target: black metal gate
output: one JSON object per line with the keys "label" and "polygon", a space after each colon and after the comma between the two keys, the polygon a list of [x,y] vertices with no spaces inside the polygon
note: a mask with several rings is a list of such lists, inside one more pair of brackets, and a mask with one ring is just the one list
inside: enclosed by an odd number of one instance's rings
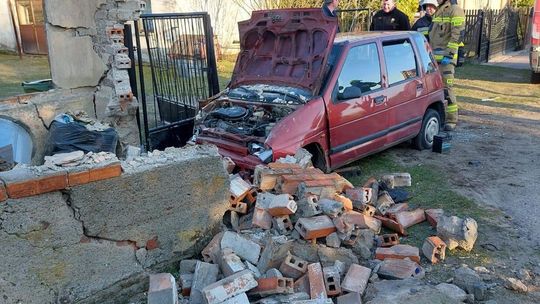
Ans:
{"label": "black metal gate", "polygon": [[141,137],[147,150],[160,149],[170,146],[183,146],[192,135],[194,118],[199,108],[199,102],[219,92],[219,88],[214,43],[214,37],[208,13],[182,13],[180,14],[147,14],[141,16],[142,29],[138,22],[134,23],[136,43],[139,93],[137,97],[141,103],[142,113]]}

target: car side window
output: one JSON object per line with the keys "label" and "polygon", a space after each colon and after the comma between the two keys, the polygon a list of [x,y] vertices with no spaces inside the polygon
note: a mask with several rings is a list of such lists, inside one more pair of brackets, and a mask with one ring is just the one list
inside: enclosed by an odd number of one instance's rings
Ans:
{"label": "car side window", "polygon": [[381,76],[379,55],[376,43],[371,43],[363,45],[357,46],[350,49],[338,79],[338,89],[337,100],[345,100],[358,97],[377,89],[381,88]]}
{"label": "car side window", "polygon": [[418,71],[413,47],[408,39],[402,39],[400,40],[383,42],[383,51],[387,69],[388,81],[389,85],[395,84],[418,76]]}
{"label": "car side window", "polygon": [[424,35],[417,34],[419,35],[413,35],[413,38],[418,48],[420,61],[422,62],[424,72],[426,73],[430,73],[436,70],[433,57],[428,51],[427,47],[428,43]]}

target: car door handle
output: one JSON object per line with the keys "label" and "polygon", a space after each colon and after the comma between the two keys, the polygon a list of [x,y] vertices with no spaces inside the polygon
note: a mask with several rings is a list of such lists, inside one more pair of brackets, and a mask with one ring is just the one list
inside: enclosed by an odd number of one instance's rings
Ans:
{"label": "car door handle", "polygon": [[420,84],[417,84],[416,89],[419,90],[423,89],[424,87],[422,83],[418,83]]}
{"label": "car door handle", "polygon": [[378,105],[384,103],[386,100],[386,96],[382,95],[375,97],[374,98],[374,103]]}

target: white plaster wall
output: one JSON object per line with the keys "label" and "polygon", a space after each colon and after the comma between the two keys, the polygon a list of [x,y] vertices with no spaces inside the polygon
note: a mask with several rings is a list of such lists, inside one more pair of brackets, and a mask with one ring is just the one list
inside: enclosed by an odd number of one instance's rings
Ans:
{"label": "white plaster wall", "polygon": [[11,19],[9,7],[7,0],[0,0],[0,50],[16,51],[16,40]]}

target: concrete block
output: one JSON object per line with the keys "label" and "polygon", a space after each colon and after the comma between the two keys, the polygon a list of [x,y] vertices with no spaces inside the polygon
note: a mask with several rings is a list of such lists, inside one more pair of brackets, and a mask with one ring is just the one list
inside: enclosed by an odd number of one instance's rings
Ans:
{"label": "concrete block", "polygon": [[150,284],[148,294],[148,304],[178,304],[178,294],[176,285],[176,281],[172,275],[168,273],[162,273],[158,274],[154,274],[150,275]]}
{"label": "concrete block", "polygon": [[212,262],[215,264],[219,264],[221,257],[221,241],[223,237],[223,232],[219,232],[221,233],[216,234],[208,244],[202,251],[201,254],[203,258],[204,261],[208,263]]}
{"label": "concrete block", "polygon": [[444,210],[442,209],[426,209],[425,212],[426,218],[427,220],[431,226],[436,228],[439,217],[443,216],[444,214]]}
{"label": "concrete block", "polygon": [[[114,55],[114,67],[118,69],[130,69],[132,64],[131,59],[126,55],[121,53],[119,54]],[[118,41],[119,44],[123,44],[123,39],[120,40],[122,41]],[[116,39],[119,40],[121,39]]]}
{"label": "concrete block", "polygon": [[273,225],[276,230],[283,235],[287,235],[288,234],[294,230],[294,227],[289,216],[288,215],[285,215],[281,216],[277,216],[273,218]]}
{"label": "concrete block", "polygon": [[306,272],[306,274],[297,279],[294,283],[294,291],[297,292],[304,292],[308,294],[310,293],[310,289],[309,278],[307,274]]}
{"label": "concrete block", "polygon": [[279,269],[281,273],[285,276],[290,278],[297,279],[305,274],[307,271],[308,262],[298,257],[291,254],[288,254],[281,264]]}
{"label": "concrete block", "polygon": [[376,242],[378,247],[389,247],[400,244],[399,243],[399,235],[395,233],[393,234],[384,234],[377,237]]}
{"label": "concrete block", "polygon": [[310,295],[311,299],[323,299],[327,298],[326,290],[322,268],[320,263],[314,263],[308,265],[308,276],[310,287]]}
{"label": "concrete block", "polygon": [[235,273],[246,269],[245,265],[241,260],[231,249],[227,248],[223,250],[222,255],[222,260],[220,264],[222,272],[225,276],[229,276]]}
{"label": "concrete block", "polygon": [[296,214],[301,217],[312,217],[321,214],[322,212],[319,207],[317,203],[318,201],[318,197],[314,195],[308,195],[301,200],[297,201],[297,210]]}
{"label": "concrete block", "polygon": [[190,299],[190,304],[196,304],[203,303],[204,299],[203,293],[203,289],[207,286],[217,281],[217,279],[219,272],[219,267],[215,264],[211,264],[203,262],[198,262],[195,271],[191,288]]}
{"label": "concrete block", "polygon": [[265,274],[265,277],[269,278],[274,277],[279,277],[279,278],[283,277],[283,275],[278,269],[274,268],[271,268],[267,270]]}
{"label": "concrete block", "polygon": [[239,176],[235,176],[235,177],[231,179],[229,193],[230,191],[230,196],[229,200],[232,202],[239,202],[248,194],[252,187],[253,186],[244,180]]}
{"label": "concrete block", "polygon": [[369,279],[371,275],[371,269],[357,264],[352,264],[349,269],[343,281],[342,286],[342,290],[355,293],[362,295],[367,286]]}
{"label": "concrete block", "polygon": [[348,293],[348,294],[337,297],[337,304],[362,304],[361,295],[358,293],[352,292],[354,293]]}
{"label": "concrete block", "polygon": [[337,248],[339,248],[341,245],[341,241],[337,233],[333,232],[335,233],[332,233],[326,237],[326,245],[330,247]]}
{"label": "concrete block", "polygon": [[413,246],[400,244],[394,246],[386,248],[377,248],[375,255],[375,259],[381,260],[390,259],[405,259],[407,258],[420,264],[419,248]]}
{"label": "concrete block", "polygon": [[257,264],[261,250],[261,246],[252,241],[247,239],[236,233],[227,231],[225,231],[221,240],[221,246],[222,250],[226,248],[230,248],[240,257],[254,264]]}
{"label": "concrete block", "polygon": [[272,225],[272,217],[267,211],[267,210],[256,206],[253,213],[252,224],[253,226],[268,230],[271,229]]}
{"label": "concrete block", "polygon": [[422,247],[422,252],[428,259],[432,264],[434,264],[445,259],[446,244],[437,236],[427,237]]}
{"label": "concrete block", "polygon": [[409,211],[403,211],[399,212],[394,215],[396,221],[405,229],[414,225],[422,222],[426,220],[425,213],[423,209],[415,209],[417,210]]}
{"label": "concrete block", "polygon": [[246,203],[242,202],[238,202],[230,201],[229,204],[229,210],[242,214],[246,214],[248,210],[248,207]]}
{"label": "concrete block", "polygon": [[277,277],[272,277],[268,278],[261,278],[257,280],[258,286],[250,291],[249,293],[263,297],[276,294],[290,294],[294,293],[294,283],[293,279],[289,278]]}
{"label": "concrete block", "polygon": [[345,194],[348,198],[352,200],[353,204],[353,207],[358,209],[360,206],[371,203],[372,197],[372,190],[371,188],[367,188],[362,187],[360,188],[347,189],[345,193]]}
{"label": "concrete block", "polygon": [[276,196],[277,195],[268,192],[264,192],[259,194],[258,193],[255,206],[262,209],[267,209],[270,207],[270,203],[273,201]]}
{"label": "concrete block", "polygon": [[339,269],[334,266],[323,267],[323,275],[325,284],[326,292],[328,296],[335,296],[341,294],[341,276],[339,270]]}
{"label": "concrete block", "polygon": [[242,293],[229,299],[225,301],[220,303],[221,304],[250,304],[250,302],[246,293]]}
{"label": "concrete block", "polygon": [[246,292],[258,286],[258,284],[254,277],[252,272],[248,270],[244,270],[234,274],[221,280],[211,284],[205,287],[202,291],[204,298],[208,304],[217,304],[227,300],[241,294]]}
{"label": "concrete block", "polygon": [[334,224],[331,218],[325,215],[324,215],[314,217],[310,218],[302,218],[297,221],[295,228],[300,234],[303,238],[308,240],[313,239],[325,237],[332,233],[336,231]]}
{"label": "concrete block", "polygon": [[402,226],[396,221],[392,219],[385,217],[376,215],[375,218],[381,222],[383,226],[393,231],[399,233],[397,234],[405,236],[408,234],[407,233],[403,226]]}
{"label": "concrete block", "polygon": [[291,241],[281,244],[276,242],[271,238],[267,238],[265,241],[264,248],[261,254],[259,262],[257,266],[261,273],[265,273],[268,269],[273,268],[279,268],[282,262],[286,257],[291,249],[293,242]]}
{"label": "concrete block", "polygon": [[392,173],[394,174],[390,174],[382,176],[381,179],[390,189],[392,189],[396,187],[410,187],[411,185],[411,177],[409,173]]}
{"label": "concrete block", "polygon": [[425,274],[423,270],[416,262],[406,259],[386,259],[381,263],[377,273],[380,278],[387,279],[396,279],[417,278],[421,278]]}
{"label": "concrete block", "polygon": [[273,216],[278,216],[294,214],[297,209],[297,204],[290,195],[286,194],[282,194],[274,197],[270,203],[269,207],[267,211]]}
{"label": "concrete block", "polygon": [[437,235],[446,243],[449,250],[452,250],[458,247],[468,251],[472,250],[478,236],[478,227],[477,223],[474,219],[470,218],[461,219],[461,218],[454,216],[449,217],[441,216],[438,221],[437,226]]}
{"label": "concrete block", "polygon": [[345,211],[345,209],[342,203],[334,200],[328,199],[322,199],[320,200],[319,200],[318,204],[323,213],[333,218],[341,216]]}
{"label": "concrete block", "polygon": [[199,261],[198,260],[190,259],[186,259],[179,262],[179,274],[193,274],[195,271],[196,266]]}
{"label": "concrete block", "polygon": [[388,209],[392,207],[395,203],[388,192],[384,191],[380,193],[378,198],[376,202],[376,205],[378,213],[382,215],[385,215]]}
{"label": "concrete block", "polygon": [[194,274],[190,273],[186,273],[188,274],[180,274],[179,277],[179,281],[181,289],[181,292],[184,297],[188,297],[190,294],[193,281]]}
{"label": "concrete block", "polygon": [[255,278],[258,279],[261,277],[262,277],[262,275],[256,266],[247,261],[244,261],[244,265],[245,264],[247,269],[253,272]]}

